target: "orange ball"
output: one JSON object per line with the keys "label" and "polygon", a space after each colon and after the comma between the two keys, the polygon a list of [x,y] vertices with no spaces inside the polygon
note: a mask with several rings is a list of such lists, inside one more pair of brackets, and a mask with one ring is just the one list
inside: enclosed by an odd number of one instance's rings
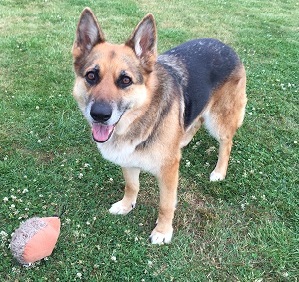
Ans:
{"label": "orange ball", "polygon": [[59,217],[49,217],[41,218],[35,217],[25,221],[20,226],[14,233],[10,244],[10,248],[14,257],[22,264],[28,264],[33,263],[46,257],[51,255],[54,248],[57,242],[60,233],[60,229],[61,223]]}

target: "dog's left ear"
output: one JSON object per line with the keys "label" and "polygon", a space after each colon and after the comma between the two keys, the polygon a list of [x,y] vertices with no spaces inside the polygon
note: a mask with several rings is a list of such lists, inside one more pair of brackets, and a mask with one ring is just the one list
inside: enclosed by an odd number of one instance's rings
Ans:
{"label": "dog's left ear", "polygon": [[144,68],[148,71],[152,71],[152,70],[157,58],[157,38],[156,27],[154,18],[152,14],[147,14],[137,26],[130,37],[125,44],[133,49],[136,55],[140,60]]}

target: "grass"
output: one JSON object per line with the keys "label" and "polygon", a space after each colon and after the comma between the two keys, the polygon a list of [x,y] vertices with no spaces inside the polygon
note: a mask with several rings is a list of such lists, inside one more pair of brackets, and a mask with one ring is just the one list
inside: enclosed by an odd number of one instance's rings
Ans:
{"label": "grass", "polygon": [[[174,281],[299,281],[299,245],[298,114],[298,86],[299,36],[297,20],[299,16],[298,2],[294,0],[273,2],[251,0],[247,1],[202,1],[196,0],[186,1],[172,0],[162,4],[158,1],[99,1],[85,0],[46,1],[3,0],[0,4],[0,191],[0,275],[3,281]],[[248,105],[244,126],[237,132],[226,181],[211,184],[207,179],[217,159],[217,143],[202,130],[183,153],[180,174],[179,201],[174,223],[175,232],[172,244],[158,247],[149,245],[148,238],[157,215],[158,191],[154,178],[146,174],[142,174],[142,186],[137,208],[126,217],[115,217],[106,212],[110,205],[122,197],[123,181],[120,169],[102,159],[90,138],[89,129],[71,95],[74,78],[70,53],[79,14],[86,5],[95,11],[107,36],[113,42],[123,42],[141,18],[148,12],[154,13],[158,24],[159,48],[161,52],[186,40],[197,37],[217,37],[235,48],[245,64],[248,76]],[[33,216],[45,216],[55,214],[65,204],[68,210],[62,219],[61,234],[56,248],[50,257],[28,268],[21,267],[12,257],[9,248],[10,236],[22,221]]]}

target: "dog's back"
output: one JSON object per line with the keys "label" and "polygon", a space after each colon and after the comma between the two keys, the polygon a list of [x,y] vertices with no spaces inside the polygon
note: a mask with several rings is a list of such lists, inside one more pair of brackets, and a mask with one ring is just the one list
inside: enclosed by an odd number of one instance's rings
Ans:
{"label": "dog's back", "polygon": [[185,127],[186,129],[205,107],[213,91],[214,90],[225,82],[237,66],[241,64],[239,59],[233,49],[218,40],[210,38],[203,38],[189,41],[174,48],[166,52],[159,56],[158,60],[178,82],[179,82],[183,92],[185,109],[184,110],[184,121]]}

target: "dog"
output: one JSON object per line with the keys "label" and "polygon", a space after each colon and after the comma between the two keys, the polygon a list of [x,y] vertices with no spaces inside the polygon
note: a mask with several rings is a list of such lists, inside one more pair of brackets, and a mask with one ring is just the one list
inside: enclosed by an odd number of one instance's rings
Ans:
{"label": "dog", "polygon": [[153,14],[146,15],[136,27],[126,42],[120,45],[108,43],[96,17],[89,8],[85,8],[80,16],[72,49],[75,77],[73,95],[91,127],[92,136],[99,150],[104,158],[121,166],[125,180],[124,197],[110,207],[110,213],[124,215],[130,212],[135,206],[139,189],[139,175],[141,170],[149,172],[157,178],[160,192],[159,214],[156,225],[150,236],[151,243],[156,244],[170,243],[173,233],[172,223],[177,201],[177,191],[181,153],[181,149],[189,143],[203,123],[210,134],[219,141],[218,161],[210,176],[211,181],[223,180],[226,175],[234,134],[243,122],[247,100],[246,95],[246,76],[245,69],[239,58],[232,48],[215,39],[207,38],[191,40],[157,56],[157,31]]}

